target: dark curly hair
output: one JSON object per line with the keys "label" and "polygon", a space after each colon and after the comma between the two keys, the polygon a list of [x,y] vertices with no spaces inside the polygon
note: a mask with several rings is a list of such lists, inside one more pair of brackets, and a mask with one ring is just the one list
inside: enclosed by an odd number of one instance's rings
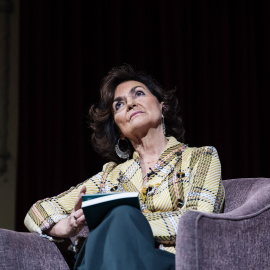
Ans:
{"label": "dark curly hair", "polygon": [[[102,80],[100,92],[100,100],[99,104],[91,106],[89,110],[89,122],[93,132],[91,138],[92,145],[95,151],[106,159],[120,163],[124,161],[118,157],[115,151],[115,145],[117,144],[119,137],[119,132],[114,120],[112,107],[115,91],[118,85],[126,81],[137,81],[143,83],[158,100],[159,102],[163,102],[163,113],[166,130],[166,136],[173,136],[177,139],[183,142],[184,133],[184,129],[181,117],[178,115],[179,111],[178,100],[175,95],[175,90],[164,91],[157,81],[147,74],[135,71],[131,66],[126,64],[112,69],[104,79]],[[130,142],[128,146],[131,150],[130,155],[134,150]]]}

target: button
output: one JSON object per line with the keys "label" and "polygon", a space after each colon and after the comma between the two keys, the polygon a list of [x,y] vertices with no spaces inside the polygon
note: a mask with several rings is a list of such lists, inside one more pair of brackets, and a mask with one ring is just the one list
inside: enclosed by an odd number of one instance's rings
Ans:
{"label": "button", "polygon": [[181,199],[178,199],[178,207],[182,207],[184,203]]}
{"label": "button", "polygon": [[177,173],[177,177],[180,178],[181,178],[185,177],[185,173],[181,172],[179,173]]}
{"label": "button", "polygon": [[110,191],[115,191],[119,188],[116,186],[115,186],[111,188]]}

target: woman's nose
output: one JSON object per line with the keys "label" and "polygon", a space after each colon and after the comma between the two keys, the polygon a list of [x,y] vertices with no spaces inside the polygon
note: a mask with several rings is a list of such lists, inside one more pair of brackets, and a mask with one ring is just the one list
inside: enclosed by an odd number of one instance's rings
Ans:
{"label": "woman's nose", "polygon": [[134,99],[133,98],[129,98],[127,101],[127,106],[128,110],[134,109],[132,108],[136,106],[136,103]]}

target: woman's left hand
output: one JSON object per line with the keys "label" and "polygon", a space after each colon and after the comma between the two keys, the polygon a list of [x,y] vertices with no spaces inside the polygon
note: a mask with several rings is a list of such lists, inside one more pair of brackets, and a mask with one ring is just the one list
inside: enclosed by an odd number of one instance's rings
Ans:
{"label": "woman's left hand", "polygon": [[70,229],[71,236],[73,236],[77,235],[82,228],[86,225],[87,225],[83,211],[81,207],[82,205],[82,194],[83,196],[86,192],[86,188],[87,187],[83,186],[78,197],[73,210],[69,218],[70,220],[70,224],[69,224],[71,231]]}
{"label": "woman's left hand", "polygon": [[81,207],[82,205],[82,197],[86,192],[86,188],[87,187],[83,186],[77,199],[75,203],[75,205],[72,212],[71,212],[70,216],[61,220],[48,230],[45,232],[49,235],[57,237],[66,238],[76,236],[86,224],[85,216]]}

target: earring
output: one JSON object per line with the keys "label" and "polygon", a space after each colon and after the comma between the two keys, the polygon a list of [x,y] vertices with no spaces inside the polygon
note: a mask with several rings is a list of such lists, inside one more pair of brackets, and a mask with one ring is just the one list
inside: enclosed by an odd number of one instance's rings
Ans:
{"label": "earring", "polygon": [[163,132],[165,136],[166,134],[166,128],[164,120],[164,117],[162,113],[162,120]]}
{"label": "earring", "polygon": [[[117,144],[115,145],[115,149],[116,153],[120,158],[124,159],[128,159],[129,157],[129,151],[122,151],[119,146],[119,143],[120,139],[119,137]],[[126,142],[128,146],[128,142],[126,139],[121,141],[126,141]]]}

